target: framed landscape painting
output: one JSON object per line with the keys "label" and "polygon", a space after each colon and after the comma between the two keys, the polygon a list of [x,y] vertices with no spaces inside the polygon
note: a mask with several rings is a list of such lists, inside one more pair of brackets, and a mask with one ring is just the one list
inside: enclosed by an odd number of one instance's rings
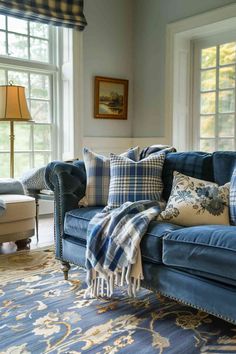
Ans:
{"label": "framed landscape painting", "polygon": [[95,118],[114,119],[127,119],[128,95],[128,80],[119,79],[111,78],[101,77],[95,76],[94,95],[94,114]]}

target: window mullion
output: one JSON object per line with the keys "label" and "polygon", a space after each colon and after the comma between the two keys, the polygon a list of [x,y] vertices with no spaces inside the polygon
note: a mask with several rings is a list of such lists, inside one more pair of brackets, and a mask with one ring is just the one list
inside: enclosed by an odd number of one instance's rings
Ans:
{"label": "window mullion", "polygon": [[219,129],[218,125],[219,119],[219,45],[217,45],[216,56],[216,89],[215,112],[215,150],[218,150],[219,142],[218,140],[219,136]]}
{"label": "window mullion", "polygon": [[6,38],[5,36],[6,40],[6,54],[9,55],[9,51],[8,36],[8,19],[6,16]]}
{"label": "window mullion", "polygon": [[30,38],[30,25],[28,20],[27,25],[27,36],[28,50],[28,60],[30,60],[30,47],[31,43]]}

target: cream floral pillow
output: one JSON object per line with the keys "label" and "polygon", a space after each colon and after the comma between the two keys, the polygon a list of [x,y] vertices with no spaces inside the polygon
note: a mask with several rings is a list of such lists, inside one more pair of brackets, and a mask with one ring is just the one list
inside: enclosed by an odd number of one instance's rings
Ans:
{"label": "cream floral pillow", "polygon": [[168,221],[172,223],[185,226],[189,226],[211,224],[229,225],[229,182],[223,186],[219,186],[214,183],[190,177],[175,171],[171,194],[167,203],[166,209],[159,215],[158,220],[164,221]]}

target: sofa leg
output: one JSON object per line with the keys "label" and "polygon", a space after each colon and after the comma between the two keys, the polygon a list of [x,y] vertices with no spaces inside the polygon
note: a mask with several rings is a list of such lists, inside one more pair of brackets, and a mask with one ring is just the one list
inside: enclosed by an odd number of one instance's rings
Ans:
{"label": "sofa leg", "polygon": [[30,249],[30,247],[31,239],[29,238],[25,238],[27,239],[23,239],[21,240],[15,241],[16,247],[17,245],[17,250],[25,250]]}
{"label": "sofa leg", "polygon": [[69,263],[65,261],[63,261],[61,262],[62,266],[61,268],[64,274],[64,279],[67,280],[68,280],[68,273],[71,267]]}

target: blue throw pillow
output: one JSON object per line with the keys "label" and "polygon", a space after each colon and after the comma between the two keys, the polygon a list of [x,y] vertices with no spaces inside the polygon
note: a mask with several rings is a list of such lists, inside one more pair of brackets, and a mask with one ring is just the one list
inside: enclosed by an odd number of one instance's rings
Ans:
{"label": "blue throw pillow", "polygon": [[129,159],[122,156],[118,156],[112,153],[110,162],[111,166],[110,172],[111,174],[108,202],[108,208],[116,208],[128,201],[132,202],[142,200],[161,201],[161,195],[163,190],[162,175],[162,169],[165,158],[165,153],[158,153],[160,154],[155,154],[137,162],[132,161]]}
{"label": "blue throw pillow", "polygon": [[233,225],[236,225],[236,168],[235,168],[232,175],[230,183],[230,199],[229,203],[230,215],[230,220]]}
{"label": "blue throw pillow", "polygon": [[[84,147],[83,153],[83,157],[85,165],[87,180],[85,197],[80,201],[80,205],[89,206],[106,206],[107,204],[109,190],[110,178],[110,158],[95,153]],[[134,148],[130,149],[122,155],[127,157],[136,162],[139,158],[139,147]]]}

